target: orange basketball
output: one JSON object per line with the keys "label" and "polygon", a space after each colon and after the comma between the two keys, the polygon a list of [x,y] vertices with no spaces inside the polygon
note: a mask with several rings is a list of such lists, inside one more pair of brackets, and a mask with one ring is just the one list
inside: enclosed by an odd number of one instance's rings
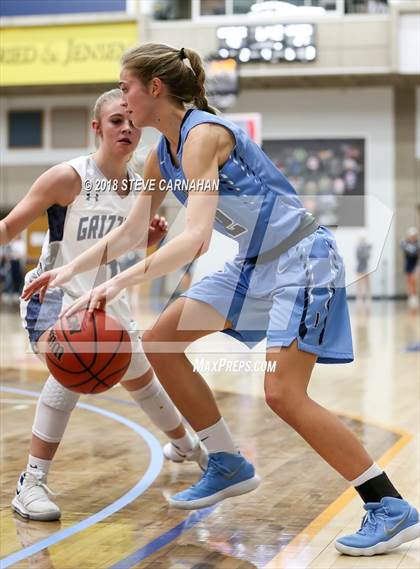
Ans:
{"label": "orange basketball", "polygon": [[49,333],[46,355],[47,366],[54,377],[66,388],[81,393],[100,393],[109,389],[121,380],[129,367],[131,359],[131,343],[129,334],[118,321],[102,310],[96,310],[92,313],[82,310],[69,317],[65,316],[59,319]]}

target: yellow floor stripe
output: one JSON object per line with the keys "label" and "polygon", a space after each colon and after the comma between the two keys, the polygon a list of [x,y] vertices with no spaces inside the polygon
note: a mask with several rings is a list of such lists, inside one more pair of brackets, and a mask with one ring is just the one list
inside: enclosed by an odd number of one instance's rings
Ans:
{"label": "yellow floor stripe", "polygon": [[[320,514],[301,532],[275,557],[263,568],[266,569],[285,569],[290,561],[298,556],[313,538],[341,511],[346,507],[357,494],[354,488],[350,487],[342,494]],[[383,469],[401,450],[405,446],[412,440],[413,435],[399,429],[391,428],[381,425],[381,427],[389,431],[397,433],[401,437],[377,462]],[[364,420],[361,418],[346,413],[336,412],[339,415],[345,416],[366,423],[379,426],[379,423]]]}

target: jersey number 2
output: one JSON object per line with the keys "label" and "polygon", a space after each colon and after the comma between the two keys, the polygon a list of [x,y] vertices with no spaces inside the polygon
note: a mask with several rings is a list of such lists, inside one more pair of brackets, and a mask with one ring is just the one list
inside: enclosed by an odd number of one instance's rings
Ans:
{"label": "jersey number 2", "polygon": [[216,209],[216,221],[221,224],[227,233],[231,236],[235,238],[240,236],[247,232],[247,229],[239,224],[235,223],[233,219],[229,217],[229,216],[219,209]]}

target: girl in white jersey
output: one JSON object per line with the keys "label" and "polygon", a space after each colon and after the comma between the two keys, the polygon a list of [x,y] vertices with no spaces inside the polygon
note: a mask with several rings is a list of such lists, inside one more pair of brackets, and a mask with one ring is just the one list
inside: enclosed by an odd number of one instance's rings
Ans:
{"label": "girl in white jersey", "polygon": [[[101,95],[95,105],[92,125],[100,142],[98,150],[92,155],[82,156],[51,168],[39,177],[25,197],[0,224],[2,245],[10,241],[42,213],[47,212],[49,228],[37,267],[26,276],[26,285],[47,270],[67,263],[125,220],[134,203],[136,183],[140,190],[141,179],[127,164],[140,139],[140,131],[133,126],[122,103],[120,89],[115,89]],[[45,384],[38,402],[33,427],[27,468],[20,476],[12,505],[15,511],[27,518],[39,520],[51,520],[60,518],[60,508],[48,498],[46,482],[52,460],[63,435],[70,415],[80,395],[65,388],[50,375]],[[122,296],[106,310],[130,332],[132,346],[132,357],[130,366],[121,383],[159,429],[167,434],[171,441],[164,448],[165,457],[177,461],[194,460],[205,468],[206,454],[199,441],[185,430],[179,413],[156,378],[144,353],[138,335],[138,327],[132,318],[126,296]],[[23,323],[35,352],[42,356],[43,346],[50,327],[55,323],[61,310],[94,286],[99,281],[103,281],[118,272],[118,261],[79,276],[66,288],[50,290],[42,303],[37,295],[21,304]],[[166,233],[166,220],[155,215],[148,232],[148,245],[161,239]],[[143,220],[146,229],[149,224],[149,218],[146,214]]]}
{"label": "girl in white jersey", "polygon": [[[151,126],[163,133],[158,146],[150,155],[145,167],[145,178],[173,186],[173,191],[186,207],[186,223],[183,232],[148,258],[96,288],[69,309],[68,314],[88,304],[90,311],[116,296],[122,288],[159,277],[187,264],[208,249],[213,227],[238,240],[239,254],[221,271],[208,275],[167,308],[154,325],[143,337],[145,350],[158,376],[177,406],[204,442],[209,452],[208,468],[198,483],[171,498],[170,503],[177,508],[194,509],[210,505],[221,499],[250,491],[259,484],[253,467],[237,450],[212,394],[204,380],[193,368],[183,351],[192,342],[216,330],[227,331],[244,342],[247,331],[259,340],[267,332],[267,360],[272,364],[265,375],[266,401],[273,411],[293,428],[335,469],[354,486],[365,503],[366,515],[359,532],[336,540],[337,550],[352,555],[370,555],[383,552],[420,535],[418,511],[403,499],[383,471],[372,459],[355,436],[338,418],[309,397],[307,389],[315,363],[347,362],[352,360],[351,335],[345,292],[344,267],[331,232],[317,225],[305,212],[294,189],[263,152],[233,124],[215,114],[208,105],[204,87],[205,74],[199,54],[190,49],[178,49],[160,44],[144,44],[130,50],[122,57],[121,88],[134,124],[139,127]],[[24,294],[29,295],[36,290],[44,291],[50,285],[61,285],[100,262],[105,250],[113,259],[134,245],[139,220],[150,205],[148,195],[140,195],[126,222],[64,268],[39,278]],[[158,208],[164,197],[164,191],[150,194],[152,211]],[[192,103],[196,108],[187,110],[184,105]],[[265,322],[265,328],[256,328],[259,322]]]}

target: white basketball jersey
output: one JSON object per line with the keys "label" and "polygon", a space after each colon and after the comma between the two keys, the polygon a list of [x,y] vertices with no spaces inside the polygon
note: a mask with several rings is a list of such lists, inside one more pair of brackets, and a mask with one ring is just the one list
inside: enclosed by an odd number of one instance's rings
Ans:
{"label": "white basketball jersey", "polygon": [[[26,277],[28,282],[43,272],[66,264],[91,247],[112,229],[120,225],[126,218],[133,205],[138,193],[135,189],[141,189],[142,178],[130,168],[128,168],[127,187],[132,189],[126,196],[120,196],[112,186],[112,180],[108,180],[97,166],[91,155],[76,158],[67,162],[78,174],[81,180],[81,192],[69,206],[52,205],[47,211],[49,229],[44,241],[42,251],[37,268],[30,272]],[[76,298],[115,275],[119,270],[118,260],[114,260],[107,264],[90,271],[77,275],[68,283],[62,287],[67,294]]]}

